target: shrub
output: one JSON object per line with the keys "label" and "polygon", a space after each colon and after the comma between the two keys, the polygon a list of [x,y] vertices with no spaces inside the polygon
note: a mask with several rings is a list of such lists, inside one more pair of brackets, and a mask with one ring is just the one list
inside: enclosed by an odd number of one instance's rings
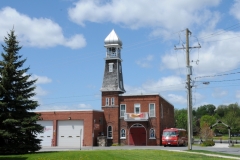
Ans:
{"label": "shrub", "polygon": [[215,144],[215,142],[211,140],[207,140],[205,141],[200,145],[205,146],[214,146]]}

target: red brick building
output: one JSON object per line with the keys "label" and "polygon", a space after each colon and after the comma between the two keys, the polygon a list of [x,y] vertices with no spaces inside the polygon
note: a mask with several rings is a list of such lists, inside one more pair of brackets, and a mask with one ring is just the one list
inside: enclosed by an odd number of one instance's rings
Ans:
{"label": "red brick building", "polygon": [[106,52],[105,65],[102,88],[101,87],[102,97],[101,110],[91,110],[69,111],[40,111],[42,120],[37,122],[45,126],[45,132],[37,136],[42,139],[42,146],[88,146],[97,145],[97,137],[103,135],[107,137],[107,144],[110,145],[114,144],[129,145],[161,145],[161,136],[163,129],[174,127],[174,106],[158,94],[150,94],[128,95],[122,94],[125,93],[123,80],[121,52],[122,46],[121,41],[114,30],[106,37],[105,42]]}
{"label": "red brick building", "polygon": [[106,121],[108,145],[114,144],[131,145],[161,145],[161,136],[163,129],[167,128],[174,127],[174,107],[167,101],[157,94],[139,95],[118,95],[115,99],[116,104],[112,105],[106,106],[104,99],[109,98],[110,100],[111,95],[104,93],[102,97],[103,99],[102,109],[104,110],[104,116]]}

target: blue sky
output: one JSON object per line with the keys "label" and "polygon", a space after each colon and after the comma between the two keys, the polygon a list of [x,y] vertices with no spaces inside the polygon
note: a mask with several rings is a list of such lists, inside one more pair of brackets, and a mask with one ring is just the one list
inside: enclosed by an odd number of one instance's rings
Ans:
{"label": "blue sky", "polygon": [[[193,107],[198,107],[205,104],[213,104],[217,106],[223,104],[240,103],[240,82],[239,78],[240,68],[240,0],[229,1],[213,0],[198,0],[194,1],[186,0],[147,0],[74,0],[29,0],[17,1],[9,0],[0,2],[0,41],[2,45],[4,37],[13,27],[22,46],[20,53],[26,60],[25,67],[31,66],[28,74],[32,74],[32,78],[38,78],[36,85],[36,95],[34,99],[38,100],[40,105],[37,110],[58,110],[101,109],[101,94],[100,90],[103,78],[105,51],[104,40],[113,28],[123,42],[122,57],[122,64],[124,83],[126,94],[158,93],[179,109],[187,107],[185,83],[186,79],[186,69],[185,50],[174,50],[174,46],[181,47],[185,44],[185,29],[189,28],[192,33],[190,37],[190,46],[196,46],[200,44],[202,48],[190,50],[190,59],[193,70],[192,80],[194,81],[193,94]],[[203,82],[210,82],[207,86]]]}

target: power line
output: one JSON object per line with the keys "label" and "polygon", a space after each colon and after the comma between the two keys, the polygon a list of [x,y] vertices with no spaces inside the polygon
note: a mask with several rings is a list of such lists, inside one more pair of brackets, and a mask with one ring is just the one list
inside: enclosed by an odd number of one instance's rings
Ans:
{"label": "power line", "polygon": [[218,86],[204,87],[196,87],[194,88],[201,89],[206,89],[220,87],[232,87],[239,86],[239,84],[233,85],[229,84],[231,85]]}
{"label": "power line", "polygon": [[61,102],[55,102],[51,103],[43,104],[40,106],[52,105],[52,104],[65,103],[72,103],[79,102],[77,103],[82,102],[93,101],[97,101],[102,99],[96,99],[94,100],[87,100],[81,101],[77,101],[65,102],[67,101]]}
{"label": "power line", "polygon": [[61,97],[57,97],[43,98],[46,99],[57,99],[70,98],[83,97],[94,96],[98,96],[101,94],[94,94],[92,95],[86,95],[72,96]]}
{"label": "power line", "polygon": [[237,38],[239,38],[240,36],[235,36],[237,37],[232,37],[224,39],[217,40],[209,41],[204,41],[207,42],[214,42],[227,40]]}
{"label": "power line", "polygon": [[[232,79],[230,80],[225,80],[213,81],[206,81],[209,82],[219,82],[232,81],[239,81],[240,79]],[[194,81],[197,82],[207,82],[205,81]]]}
{"label": "power line", "polygon": [[[95,101],[102,100],[100,99],[90,99],[90,100],[74,101],[66,101],[68,102],[64,101],[64,102],[59,101],[45,104],[41,104],[41,106],[52,105],[52,104],[67,103],[82,102]],[[239,86],[239,84],[235,85],[230,84],[230,85],[219,86],[205,87],[200,87],[194,86],[195,89],[205,89],[220,87],[232,87]],[[100,94],[96,94],[92,95],[85,95],[73,96],[65,97],[49,98],[45,98],[48,99],[55,99],[76,97],[93,96],[100,96]],[[232,81],[236,81],[240,80],[240,79],[235,79],[233,80],[216,81],[209,81],[212,82],[219,82]],[[173,89],[164,89],[166,90],[161,90],[159,93],[171,91]],[[172,86],[178,86],[183,84],[179,84],[177,85],[172,85],[157,87],[158,88]],[[179,88],[176,90],[181,91],[185,91],[185,88]],[[135,90],[139,90],[141,89],[136,89],[134,90],[128,90],[128,92],[134,92]],[[148,89],[153,88],[157,88],[155,87],[148,87]],[[196,81],[199,82],[205,82],[203,81]],[[194,91],[196,94],[196,90]],[[196,100],[196,96],[194,99]]]}
{"label": "power line", "polygon": [[[231,26],[227,27],[222,30],[211,33],[211,34],[200,37],[198,38],[201,39],[203,39],[201,40],[211,38],[215,36],[219,35],[228,31],[234,30],[235,29],[240,27],[240,22],[238,23],[237,23]],[[230,28],[234,28],[232,29],[230,30]]]}
{"label": "power line", "polygon": [[212,77],[225,76],[230,75],[239,74],[240,72],[233,72],[231,73],[220,74],[212,75],[201,76],[195,77],[195,79],[200,78],[207,78]]}

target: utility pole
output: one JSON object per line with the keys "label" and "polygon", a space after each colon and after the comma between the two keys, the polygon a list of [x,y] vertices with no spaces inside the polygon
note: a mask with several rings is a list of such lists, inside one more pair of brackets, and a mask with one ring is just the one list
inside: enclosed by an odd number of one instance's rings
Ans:
{"label": "utility pole", "polygon": [[188,92],[187,95],[187,102],[188,108],[187,106],[188,120],[188,150],[192,150],[193,131],[192,126],[192,96],[191,87],[192,89],[191,83],[191,79],[190,77],[192,73],[192,66],[190,66],[189,53],[189,48],[201,48],[201,46],[200,45],[195,47],[189,47],[189,36],[191,33],[187,27],[186,32],[186,47],[178,48],[175,47],[175,50],[182,49],[186,49],[186,65],[188,73],[187,72],[186,81],[186,87]]}

